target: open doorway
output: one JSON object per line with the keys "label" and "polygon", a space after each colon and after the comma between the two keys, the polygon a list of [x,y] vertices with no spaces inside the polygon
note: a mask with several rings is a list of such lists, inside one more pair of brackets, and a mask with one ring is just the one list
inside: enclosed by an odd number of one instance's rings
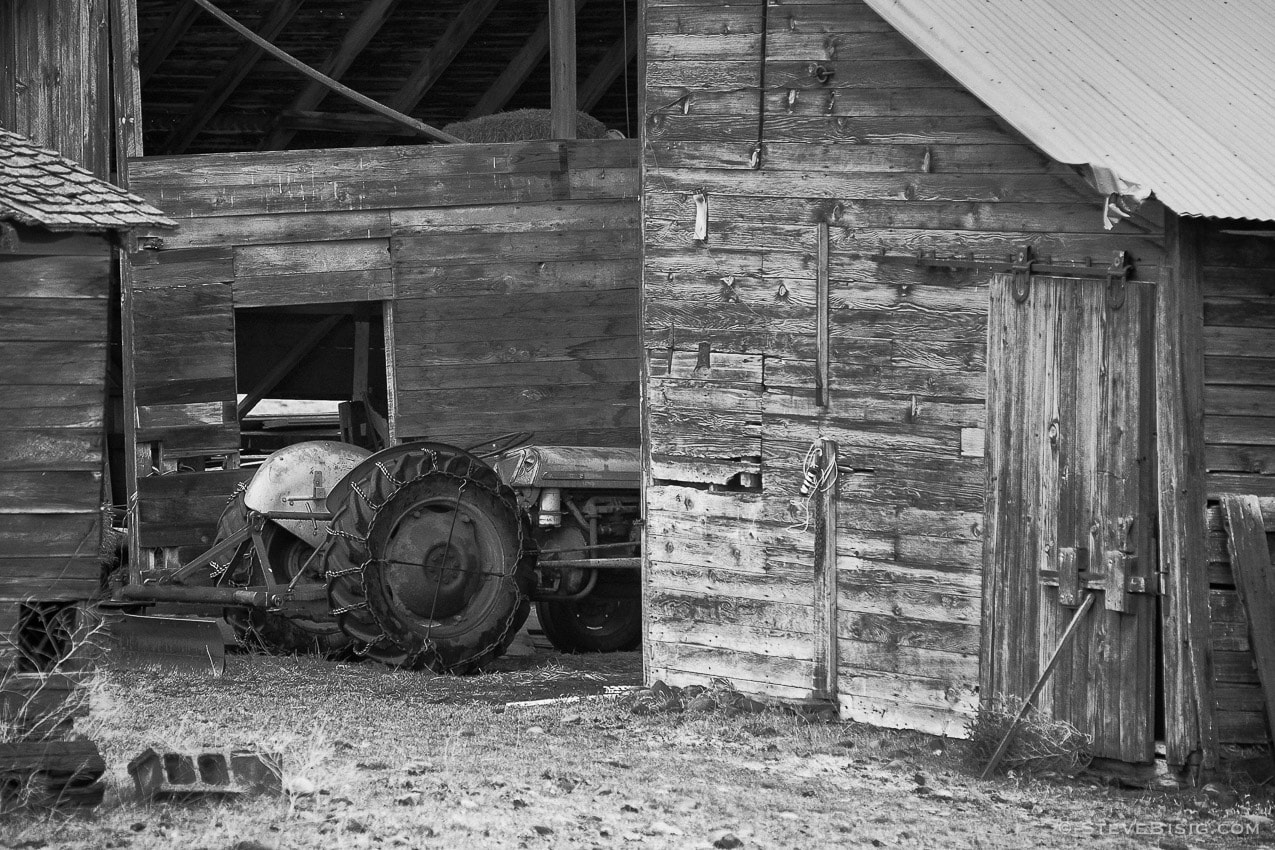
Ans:
{"label": "open doorway", "polygon": [[235,310],[237,393],[237,414],[240,422],[242,459],[246,466],[285,446],[309,440],[343,440],[375,450],[391,443],[393,418],[387,368],[384,303],[379,301],[241,308]]}

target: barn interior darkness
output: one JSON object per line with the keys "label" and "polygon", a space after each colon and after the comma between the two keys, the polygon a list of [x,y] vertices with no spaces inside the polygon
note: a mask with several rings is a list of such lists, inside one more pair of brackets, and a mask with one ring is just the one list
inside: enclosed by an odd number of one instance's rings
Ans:
{"label": "barn interior darkness", "polygon": [[[256,405],[240,422],[244,458],[262,457],[289,444],[314,439],[345,439],[371,448],[380,447],[373,435],[350,432],[366,419],[368,407],[383,420],[387,415],[387,389],[382,302],[237,309],[235,315],[236,375],[240,398],[269,380],[268,398],[305,401],[305,405]],[[344,434],[336,403],[349,401],[362,405]],[[275,366],[294,356],[299,361],[274,383],[270,376]],[[315,342],[307,347],[307,336]]]}
{"label": "barn interior darkness", "polygon": [[[393,0],[221,0],[218,7],[278,47],[360,93],[436,127],[492,113],[524,108],[548,108],[550,87],[548,3],[519,0],[432,0],[428,3]],[[324,148],[423,143],[424,139],[315,84],[219,22],[188,0],[140,0],[138,7],[139,62],[143,110],[144,151],[147,156],[239,151]],[[636,0],[577,0],[577,76],[579,108],[629,137],[636,136]]]}

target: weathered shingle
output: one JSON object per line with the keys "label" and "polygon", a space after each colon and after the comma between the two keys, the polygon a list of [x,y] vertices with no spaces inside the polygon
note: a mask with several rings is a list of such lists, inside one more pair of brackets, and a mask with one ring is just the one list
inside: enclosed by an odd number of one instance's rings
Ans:
{"label": "weathered shingle", "polygon": [[175,222],[139,197],[99,179],[58,153],[37,146],[21,135],[0,128],[0,219],[9,219],[55,231],[97,231],[127,229],[142,226],[177,226]]}

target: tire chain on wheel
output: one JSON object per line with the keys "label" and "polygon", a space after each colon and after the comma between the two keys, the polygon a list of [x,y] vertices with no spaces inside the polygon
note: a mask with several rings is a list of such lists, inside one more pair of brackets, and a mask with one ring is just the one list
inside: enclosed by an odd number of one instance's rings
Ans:
{"label": "tire chain on wheel", "polygon": [[[348,642],[343,634],[307,629],[278,613],[252,611],[237,607],[225,608],[222,616],[232,627],[241,644],[258,646],[268,652],[333,654],[341,651]],[[221,585],[244,587],[256,583],[251,580],[259,567],[263,574],[265,567],[258,564],[259,560],[253,540],[249,539],[241,543],[224,563],[215,562],[211,564],[216,582]],[[218,521],[216,539],[221,540],[248,528],[248,509],[246,503],[246,484],[241,484],[230,497]]]}
{"label": "tire chain on wheel", "polygon": [[[332,612],[343,632],[355,640],[354,653],[393,666],[411,669],[429,667],[437,672],[467,672],[500,653],[513,638],[529,611],[529,584],[534,552],[527,518],[517,506],[516,493],[501,482],[495,470],[464,450],[440,445],[386,457],[385,461],[376,463],[359,479],[351,482],[347,501],[334,512],[326,541],[320,550]],[[427,475],[439,475],[458,480],[463,488],[480,488],[507,505],[517,519],[518,548],[510,578],[517,582],[521,600],[516,611],[492,642],[459,662],[442,663],[432,641],[426,639],[420,648],[404,647],[390,638],[369,604],[365,581],[372,558],[367,538],[381,508],[408,483]]]}

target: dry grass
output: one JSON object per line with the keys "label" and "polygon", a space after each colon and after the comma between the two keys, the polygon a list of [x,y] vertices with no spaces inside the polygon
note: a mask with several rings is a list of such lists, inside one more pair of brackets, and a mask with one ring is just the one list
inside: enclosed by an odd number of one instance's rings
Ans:
{"label": "dry grass", "polygon": [[[0,745],[15,746],[83,738],[83,732],[74,728],[77,719],[83,721],[88,716],[95,694],[101,691],[99,681],[90,671],[95,660],[102,656],[103,623],[85,616],[73,629],[68,628],[66,654],[60,657],[33,656],[9,635],[0,636],[0,655],[9,660],[10,665],[0,669]],[[26,771],[0,772],[0,812],[9,817],[34,813],[36,817],[45,817],[64,801],[61,781],[50,784],[43,776]],[[48,652],[51,645],[39,648],[41,652]]]}
{"label": "dry grass", "polygon": [[1014,733],[999,765],[999,771],[1021,770],[1039,774],[1058,774],[1071,777],[1087,767],[1091,760],[1088,750],[1092,740],[1070,723],[1043,715],[1032,706],[1015,728],[1014,723],[1023,706],[1023,700],[1012,697],[1003,697],[989,706],[981,707],[968,728],[968,750],[970,758],[979,765],[988,763],[1004,738],[1013,729]]}
{"label": "dry grass", "polygon": [[[639,661],[631,655],[605,660],[554,656],[510,665],[504,672],[458,679],[301,658],[233,657],[222,680],[144,670],[106,672],[88,725],[111,766],[108,799],[91,818],[13,820],[0,826],[0,843],[81,848],[170,848],[227,850],[248,839],[268,848],[389,847],[570,847],[707,848],[730,832],[748,848],[892,846],[919,847],[1126,846],[1131,839],[1092,834],[1099,824],[1153,818],[1162,823],[1200,823],[1197,813],[1144,793],[1018,778],[981,784],[964,765],[959,746],[926,736],[885,732],[856,724],[818,724],[781,712],[735,715],[714,711],[636,716],[621,697],[596,695],[569,702],[507,708],[539,686],[586,689],[635,677]],[[148,743],[176,749],[253,744],[282,752],[288,787],[315,792],[265,799],[143,804],[135,801],[124,765]]]}

